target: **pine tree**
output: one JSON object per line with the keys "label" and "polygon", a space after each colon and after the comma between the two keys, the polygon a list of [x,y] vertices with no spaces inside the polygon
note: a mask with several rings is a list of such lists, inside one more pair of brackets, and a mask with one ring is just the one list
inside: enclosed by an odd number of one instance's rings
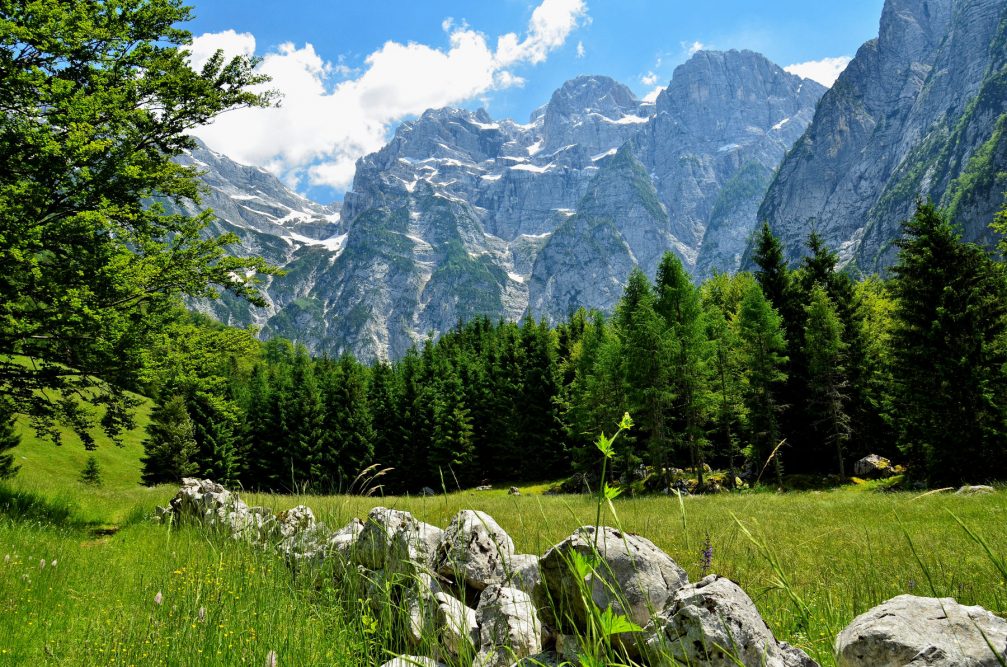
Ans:
{"label": "pine tree", "polygon": [[324,414],[322,426],[330,444],[327,450],[327,467],[331,474],[332,488],[348,491],[359,473],[374,462],[374,443],[376,438],[368,398],[368,376],[367,369],[350,356],[343,356],[324,380],[323,390],[324,402],[323,410]]}
{"label": "pine tree", "polygon": [[20,436],[15,428],[13,407],[4,399],[0,397],[0,480],[12,478],[17,474],[20,467],[14,464],[14,455],[10,452],[20,444]]}
{"label": "pine tree", "polygon": [[558,370],[556,362],[555,340],[546,323],[535,323],[532,318],[527,318],[521,330],[522,364],[520,396],[516,405],[519,439],[513,446],[520,450],[522,462],[519,471],[522,478],[548,479],[561,472],[568,464],[568,456],[565,447],[560,416]]}
{"label": "pine tree", "polygon": [[[780,316],[764,296],[759,286],[753,284],[747,291],[741,303],[737,319],[738,334],[741,341],[747,376],[746,404],[749,415],[752,462],[758,472],[766,465],[779,442],[779,428],[778,415],[780,408],[778,393],[780,386],[786,379],[786,342]],[[778,451],[773,461],[777,472],[777,481],[781,483],[782,467],[780,460],[781,455]]]}
{"label": "pine tree", "polygon": [[85,465],[80,474],[79,481],[84,484],[90,486],[98,487],[102,486],[103,482],[101,470],[96,456],[92,454],[87,457]]}
{"label": "pine tree", "polygon": [[960,232],[930,204],[921,202],[912,218],[905,225],[892,285],[897,304],[893,337],[893,398],[901,446],[918,474],[923,472],[932,483],[947,484],[976,481],[976,474],[995,480],[1005,472],[1007,377],[1003,371],[1007,358],[1004,347],[1007,307],[1002,270],[981,247],[961,242]]}
{"label": "pine tree", "polygon": [[[664,452],[668,445],[668,434],[665,422],[667,410],[670,403],[668,345],[664,323],[655,310],[655,298],[649,281],[641,270],[635,269],[630,275],[622,298],[617,307],[614,323],[622,344],[622,378],[625,383],[630,412],[633,416],[637,435],[647,451]],[[641,462],[638,453],[633,452],[631,457],[622,462],[624,474]]]}
{"label": "pine tree", "polygon": [[844,449],[850,435],[850,420],[847,410],[847,382],[844,362],[846,346],[842,339],[843,327],[832,302],[822,285],[816,283],[812,289],[810,302],[806,309],[807,321],[805,332],[805,353],[807,360],[809,398],[807,402],[812,425],[821,437],[821,441],[835,452],[840,478],[845,478]]}
{"label": "pine tree", "polygon": [[201,475],[226,486],[231,485],[238,481],[240,466],[235,428],[237,424],[237,416],[231,411],[235,408],[225,399],[217,395],[204,392],[197,392],[185,401],[193,427],[193,435],[197,445],[197,449],[195,458]]}
{"label": "pine tree", "polygon": [[188,413],[184,396],[174,395],[164,401],[160,401],[152,408],[150,422],[146,428],[147,436],[143,444],[145,454],[141,459],[142,470],[141,475],[142,483],[149,486],[164,483],[178,484],[183,477],[195,476],[200,473],[196,460],[197,448],[193,425]]}
{"label": "pine tree", "polygon": [[429,451],[429,465],[432,472],[448,486],[453,486],[455,481],[464,486],[471,480],[472,471],[471,466],[474,460],[473,433],[469,411],[464,402],[464,392],[456,370],[447,366],[442,372],[433,403],[433,426]]}
{"label": "pine tree", "polygon": [[[655,289],[657,297],[654,310],[663,318],[669,365],[668,373],[669,387],[671,440],[687,452],[699,483],[702,488],[706,448],[705,425],[709,401],[708,371],[706,361],[708,344],[699,293],[676,255],[666,252],[659,266]],[[670,452],[655,452],[654,464],[670,468]]]}

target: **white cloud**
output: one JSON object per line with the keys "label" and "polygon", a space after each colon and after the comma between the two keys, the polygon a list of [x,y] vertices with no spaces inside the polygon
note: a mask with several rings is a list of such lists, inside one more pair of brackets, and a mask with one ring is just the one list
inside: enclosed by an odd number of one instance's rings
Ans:
{"label": "white cloud", "polygon": [[582,41],[578,41],[576,48],[576,57],[579,59],[584,58],[586,54],[586,50]]}
{"label": "white cloud", "polygon": [[643,97],[642,101],[649,103],[655,102],[660,93],[666,88],[659,85],[655,87]]}
{"label": "white cloud", "polygon": [[207,33],[194,38],[189,48],[191,66],[198,71],[218,49],[223,50],[225,57],[229,59],[238,56],[250,56],[254,54],[256,42],[254,36],[249,33],[238,33],[232,29],[217,33]]}
{"label": "white cloud", "polygon": [[644,75],[639,78],[643,84],[647,86],[653,86],[657,83],[659,79],[657,73],[656,75],[653,71],[649,71]]}
{"label": "white cloud", "polygon": [[687,43],[683,43],[683,47],[687,52],[690,57],[699,51],[705,49],[706,45],[701,42],[697,40],[689,44]]}
{"label": "white cloud", "polygon": [[827,87],[831,87],[840,74],[844,71],[851,60],[850,56],[840,56],[838,57],[829,57],[814,61],[809,61],[790,65],[784,68],[787,72],[806,78],[811,79]]}
{"label": "white cloud", "polygon": [[[496,50],[490,48],[485,35],[448,19],[441,25],[449,34],[449,48],[441,49],[422,44],[388,42],[367,57],[358,77],[334,82],[347,74],[347,68],[324,61],[310,43],[299,48],[290,42],[265,55],[258,69],[273,79],[266,87],[281,91],[284,98],[277,108],[233,110],[194,132],[210,146],[242,162],[263,166],[290,184],[328,185],[337,189],[347,189],[353,178],[355,160],[383,146],[394,123],[432,108],[458,104],[481,97],[488,92],[524,85],[524,79],[510,71],[510,66],[541,63],[550,52],[563,45],[571,32],[587,18],[584,0],[544,0],[532,13],[524,39],[512,32],[498,37]],[[207,58],[218,45],[232,55],[254,53],[254,36],[228,31],[196,37],[192,59]]]}

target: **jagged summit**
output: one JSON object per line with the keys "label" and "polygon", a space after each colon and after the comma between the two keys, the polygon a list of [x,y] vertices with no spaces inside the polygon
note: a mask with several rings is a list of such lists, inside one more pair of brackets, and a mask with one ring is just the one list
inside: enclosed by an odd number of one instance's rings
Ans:
{"label": "jagged summit", "polygon": [[558,321],[578,306],[611,310],[631,269],[638,265],[652,275],[663,252],[674,251],[696,275],[736,269],[772,171],[810,120],[821,86],[796,78],[752,52],[700,52],[678,70],[656,105],[639,101],[626,86],[604,76],[581,76],[564,83],[528,124],[492,119],[485,110],[435,109],[400,125],[387,146],[358,160],[352,187],[345,197],[336,250],[329,252],[321,245],[306,245],[282,261],[289,273],[269,286],[273,308],[252,314],[268,334],[276,333],[295,338],[317,352],[333,354],[352,351],[363,357],[398,357],[410,346],[476,315],[517,319],[528,313]]}
{"label": "jagged summit", "polygon": [[814,121],[783,163],[758,213],[782,239],[789,257],[796,258],[804,253],[803,241],[813,228],[832,246],[840,249],[841,259],[868,271],[884,270],[894,259],[892,240],[898,237],[900,222],[910,216],[918,197],[929,198],[950,209],[969,240],[988,241],[987,225],[1002,201],[1003,186],[996,176],[1007,168],[1007,148],[1001,129],[1007,120],[1007,38],[1007,2],[1003,0],[887,0],[882,13],[878,38],[866,42],[820,103]]}

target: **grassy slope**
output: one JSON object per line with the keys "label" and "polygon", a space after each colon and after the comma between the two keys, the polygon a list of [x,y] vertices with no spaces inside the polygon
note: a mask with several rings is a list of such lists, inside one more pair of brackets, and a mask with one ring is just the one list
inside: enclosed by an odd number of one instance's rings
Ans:
{"label": "grassy slope", "polygon": [[[28,436],[18,451],[23,473],[0,498],[0,555],[13,554],[0,570],[0,665],[12,657],[27,664],[262,664],[267,651],[277,650],[284,664],[364,664],[382,659],[378,644],[361,639],[374,630],[369,616],[354,604],[358,595],[291,585],[291,576],[276,558],[187,529],[174,532],[145,520],[137,505],[147,511],[171,498],[172,488],[144,489],[138,485],[141,431],[131,433],[122,449],[103,443],[98,452],[106,482],[102,489],[89,489],[76,481],[86,455],[77,443],[57,448]],[[1007,492],[971,498],[942,495],[884,494],[847,488],[840,491],[686,498],[681,505],[673,498],[620,499],[614,504],[623,528],[647,536],[673,556],[695,580],[701,575],[700,552],[708,536],[713,549],[713,570],[736,580],[750,593],[778,637],[802,646],[824,664],[830,664],[833,636],[856,615],[899,592],[946,595],[1002,613],[1007,612],[1007,585],[951,516],[952,512],[989,539],[995,553],[1007,554],[1007,534],[997,528],[1007,514]],[[594,504],[586,497],[526,495],[515,497],[493,490],[424,498],[246,496],[246,501],[280,509],[304,502],[335,527],[379,504],[410,510],[420,518],[443,526],[459,508],[485,509],[511,533],[521,551],[540,553],[579,525],[593,522]],[[35,507],[32,521],[3,508],[13,489],[34,491],[51,500],[49,506]],[[779,571],[739,527],[739,522],[767,544]],[[94,528],[113,523],[123,528],[111,536]],[[799,602],[779,588],[781,573]],[[58,567],[39,568],[39,559],[58,560]],[[46,526],[46,515],[71,517]],[[162,607],[152,603],[158,590],[166,597]],[[197,620],[200,606],[207,608],[208,622]],[[348,614],[338,599],[351,605]]]}

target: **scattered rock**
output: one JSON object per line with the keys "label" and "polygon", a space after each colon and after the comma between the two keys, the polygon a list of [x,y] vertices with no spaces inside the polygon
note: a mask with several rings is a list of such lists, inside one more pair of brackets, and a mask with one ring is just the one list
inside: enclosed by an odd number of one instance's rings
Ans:
{"label": "scattered rock", "polygon": [[522,590],[531,595],[540,581],[539,557],[528,554],[517,554],[510,557],[505,566],[506,574],[503,584]]}
{"label": "scattered rock", "polygon": [[1001,658],[1007,656],[1007,621],[978,606],[964,606],[949,598],[934,598],[900,595],[858,616],[838,635],[834,646],[838,667],[996,667],[1002,663],[990,648],[994,647]]}
{"label": "scattered rock", "polygon": [[696,584],[687,585],[678,590],[667,607],[653,619],[646,629],[646,646],[653,659],[662,663],[670,659],[682,664],[716,667],[734,667],[739,664],[767,667],[792,667],[816,665],[808,656],[794,647],[780,645],[762,618],[750,597],[734,582],[712,574]]}
{"label": "scattered rock", "polygon": [[[593,603],[600,609],[610,608],[643,628],[650,621],[652,612],[661,609],[687,581],[686,573],[666,554],[645,538],[604,526],[598,531],[590,525],[578,529],[568,538],[548,551],[540,561],[541,584],[536,591],[536,597],[543,610],[544,620],[561,632],[575,633],[585,625],[587,613],[577,580],[570,566],[575,552],[590,562],[594,558],[596,533],[598,561],[587,582]],[[549,610],[554,607],[565,610],[564,619],[553,618]],[[571,617],[578,627],[569,627]]]}
{"label": "scattered rock", "polygon": [[518,660],[510,665],[510,667],[559,667],[561,659],[555,652],[544,652]]}
{"label": "scattered rock", "polygon": [[315,527],[316,520],[312,510],[308,507],[303,505],[299,505],[291,509],[278,513],[277,520],[279,532],[282,538],[288,538]]}
{"label": "scattered rock", "polygon": [[385,663],[380,667],[446,667],[443,663],[439,663],[431,658],[416,656],[399,656]]}
{"label": "scattered rock", "polygon": [[365,524],[357,539],[352,555],[356,562],[372,570],[384,569],[408,574],[423,569],[430,569],[443,531],[436,527],[416,520],[408,512],[379,507],[372,509]]}
{"label": "scattered rock", "polygon": [[420,494],[422,496],[428,497],[437,495],[434,489],[428,486],[426,486],[421,489]]}
{"label": "scattered rock", "polygon": [[526,592],[494,583],[482,592],[476,614],[480,636],[479,652],[474,662],[474,667],[507,667],[516,661],[542,652],[542,629],[533,600]]}
{"label": "scattered rock", "polygon": [[991,486],[985,485],[963,485],[954,493],[957,495],[983,495],[993,493],[995,489]]}
{"label": "scattered rock", "polygon": [[482,590],[492,583],[503,583],[507,577],[506,566],[514,554],[514,544],[508,534],[487,514],[481,511],[461,510],[452,520],[443,534],[436,556],[437,570],[442,576],[451,577],[477,590]]}
{"label": "scattered rock", "polygon": [[513,486],[509,488],[508,494],[514,496],[520,496],[521,494],[520,490],[516,487]]}
{"label": "scattered rock", "polygon": [[895,474],[893,467],[890,460],[875,454],[871,454],[860,459],[854,463],[853,471],[855,476],[865,479],[880,479],[890,477]]}
{"label": "scattered rock", "polygon": [[481,485],[479,486],[474,487],[475,492],[476,491],[488,491],[492,490],[492,485]]}
{"label": "scattered rock", "polygon": [[442,592],[439,582],[428,574],[417,574],[413,584],[407,588],[402,601],[408,617],[407,637],[413,646],[420,644],[425,636],[429,636],[437,630],[436,621],[436,614],[438,602],[435,596]]}
{"label": "scattered rock", "polygon": [[462,655],[471,655],[472,649],[480,643],[479,627],[477,621],[476,611],[468,607],[459,600],[442,591],[434,595],[437,603],[435,622],[439,644],[445,652],[456,658]]}
{"label": "scattered rock", "polygon": [[348,524],[331,535],[327,541],[327,555],[331,557],[336,556],[344,563],[349,562],[359,536],[363,530],[364,526],[363,522],[354,517]]}

